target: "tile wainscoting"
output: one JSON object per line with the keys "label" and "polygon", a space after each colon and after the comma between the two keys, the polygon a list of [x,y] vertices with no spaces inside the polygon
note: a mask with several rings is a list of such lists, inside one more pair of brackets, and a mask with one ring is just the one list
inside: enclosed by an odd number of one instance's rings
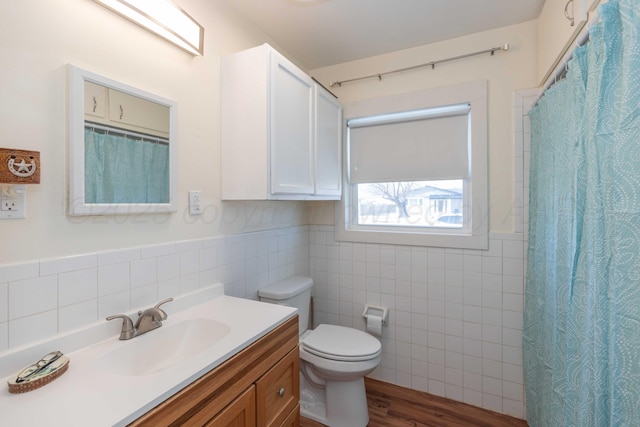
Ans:
{"label": "tile wainscoting", "polygon": [[314,279],[315,323],[327,323],[365,329],[362,313],[366,303],[390,308],[389,326],[383,327],[382,364],[369,376],[394,384],[430,393],[521,418],[525,415],[521,348],[524,270],[524,242],[522,233],[491,233],[489,251],[483,251],[340,242],[335,242],[333,226],[311,226],[311,274]]}
{"label": "tile wainscoting", "polygon": [[157,245],[94,253],[54,259],[40,260],[17,264],[0,265],[0,352],[31,343],[99,321],[112,314],[136,312],[138,308],[146,308],[165,298],[181,295],[218,282],[224,283],[226,295],[257,299],[258,288],[293,274],[309,274],[309,227],[302,226],[229,236],[173,242]]}

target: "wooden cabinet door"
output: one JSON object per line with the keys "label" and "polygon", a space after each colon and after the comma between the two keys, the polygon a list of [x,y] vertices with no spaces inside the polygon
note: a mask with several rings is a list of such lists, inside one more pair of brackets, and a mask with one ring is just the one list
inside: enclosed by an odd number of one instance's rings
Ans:
{"label": "wooden cabinet door", "polygon": [[295,409],[294,409],[280,426],[281,427],[300,427],[300,409],[298,404]]}
{"label": "wooden cabinet door", "polygon": [[283,358],[263,376],[256,383],[256,390],[257,422],[258,427],[272,427],[280,426],[289,416],[299,403],[299,351],[297,347]]}
{"label": "wooden cabinet door", "polygon": [[313,150],[313,105],[314,83],[312,79],[276,52],[272,52],[271,73],[270,112],[270,156],[271,194],[313,194],[314,189]]}
{"label": "wooden cabinet door", "polygon": [[204,426],[209,427],[256,427],[255,392],[255,386],[252,385],[243,393],[231,403],[210,421]]}
{"label": "wooden cabinet door", "polygon": [[330,93],[316,84],[316,126],[315,130],[316,160],[315,170],[316,174],[315,195],[334,196],[339,200],[341,193],[342,173],[341,162],[342,146],[341,142],[342,126],[342,108],[340,102]]}

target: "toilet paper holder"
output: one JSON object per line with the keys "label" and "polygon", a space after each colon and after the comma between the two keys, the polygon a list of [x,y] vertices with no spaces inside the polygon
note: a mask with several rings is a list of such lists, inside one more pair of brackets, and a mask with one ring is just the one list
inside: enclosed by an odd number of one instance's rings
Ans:
{"label": "toilet paper holder", "polygon": [[366,319],[368,319],[368,316],[371,315],[377,316],[382,318],[382,324],[386,326],[388,323],[388,319],[389,311],[387,307],[382,307],[376,306],[366,305],[362,316]]}

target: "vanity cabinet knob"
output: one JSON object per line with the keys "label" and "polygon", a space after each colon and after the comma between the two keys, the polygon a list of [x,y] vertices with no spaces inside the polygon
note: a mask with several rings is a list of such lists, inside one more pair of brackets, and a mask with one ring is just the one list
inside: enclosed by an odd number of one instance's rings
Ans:
{"label": "vanity cabinet knob", "polygon": [[284,388],[280,388],[280,389],[278,393],[279,396],[282,397],[283,397],[285,393],[285,389]]}

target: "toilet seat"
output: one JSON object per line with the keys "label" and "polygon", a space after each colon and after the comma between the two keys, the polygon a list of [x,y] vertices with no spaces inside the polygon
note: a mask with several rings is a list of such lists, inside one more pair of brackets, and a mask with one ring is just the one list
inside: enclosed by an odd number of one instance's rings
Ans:
{"label": "toilet seat", "polygon": [[374,337],[362,331],[341,326],[321,324],[312,331],[302,337],[300,344],[304,350],[319,357],[331,360],[350,362],[364,361],[373,359],[380,355],[381,351],[381,342]]}

